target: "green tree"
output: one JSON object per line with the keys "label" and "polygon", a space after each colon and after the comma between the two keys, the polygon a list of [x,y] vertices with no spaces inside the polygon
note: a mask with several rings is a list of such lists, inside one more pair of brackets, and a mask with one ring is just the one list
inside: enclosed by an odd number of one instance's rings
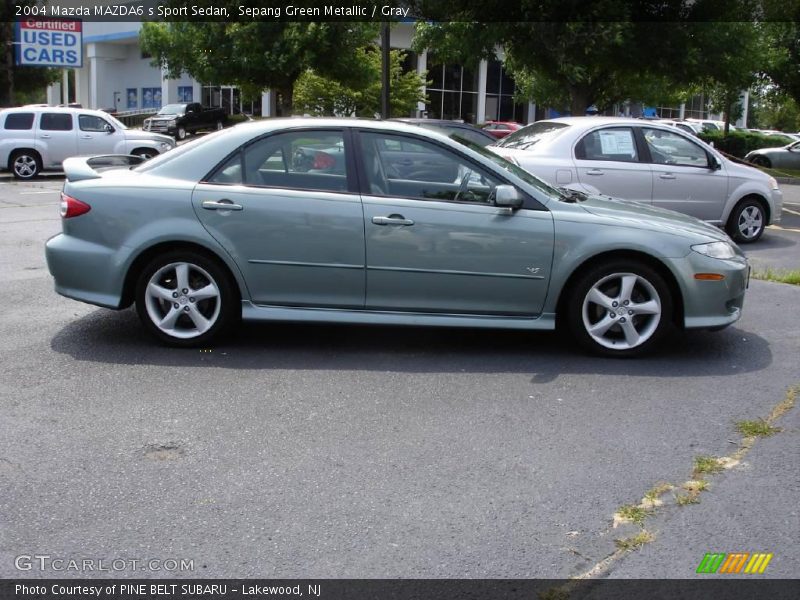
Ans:
{"label": "green tree", "polygon": [[15,6],[33,4],[28,0],[4,0],[0,7],[0,44],[3,49],[0,70],[0,107],[12,106],[19,102],[30,102],[41,100],[44,96],[47,86],[56,81],[60,75],[60,70],[51,68],[26,66],[20,66],[15,64],[13,43]]}
{"label": "green tree", "polygon": [[760,25],[760,31],[766,44],[767,57],[763,71],[771,82],[797,103],[800,104],[800,37],[800,3],[781,0],[762,0],[764,22]]}
{"label": "green tree", "polygon": [[[521,84],[521,89],[531,100],[581,115],[591,103],[602,108],[629,98],[650,102],[677,100],[691,85],[700,83],[715,73],[725,82],[732,78],[721,69],[740,69],[739,59],[751,49],[731,42],[729,31],[741,26],[755,27],[751,22],[735,23],[732,16],[750,15],[753,9],[743,0],[732,0],[723,4],[707,0],[666,0],[662,2],[601,0],[585,3],[521,1],[518,6],[500,7],[490,0],[463,0],[447,4],[456,23],[433,20],[436,13],[425,1],[417,8],[431,19],[418,25],[414,43],[416,49],[431,48],[443,60],[464,62],[492,56],[497,46],[503,47],[506,66]],[[508,23],[481,22],[489,10],[504,10]],[[721,20],[713,24],[706,20],[710,15]],[[729,54],[736,60],[722,61]]]}
{"label": "green tree", "polygon": [[[200,81],[239,86],[246,98],[253,98],[269,87],[278,92],[280,114],[291,115],[295,81],[309,68],[338,82],[357,85],[368,80],[369,74],[361,60],[361,50],[375,39],[378,33],[377,25],[369,23],[325,22],[280,22],[264,20],[248,22],[191,22],[145,23],[140,34],[141,47],[155,58],[153,62],[166,70],[169,77],[176,78],[185,73]],[[236,14],[236,2],[220,2],[219,5],[230,5],[231,14]]]}
{"label": "green tree", "polygon": [[[376,47],[361,49],[362,59],[369,72],[367,85],[348,86],[326,77],[317,74],[313,69],[309,69],[299,77],[295,86],[295,106],[297,110],[317,116],[328,115],[352,115],[371,117],[380,112],[381,104],[381,55]],[[393,115],[404,115],[413,111],[416,107],[417,102],[425,102],[425,97],[421,90],[426,81],[415,72],[403,73],[402,66],[405,53],[399,50],[392,50],[390,54],[390,95],[391,111]]]}

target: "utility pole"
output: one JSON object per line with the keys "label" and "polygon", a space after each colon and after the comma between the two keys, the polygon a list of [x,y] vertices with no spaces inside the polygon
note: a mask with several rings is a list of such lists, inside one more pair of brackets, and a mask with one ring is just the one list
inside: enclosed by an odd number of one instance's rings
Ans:
{"label": "utility pole", "polygon": [[381,101],[381,119],[388,119],[391,117],[390,96],[390,25],[387,21],[381,24],[381,41],[382,69],[381,80],[382,84]]}

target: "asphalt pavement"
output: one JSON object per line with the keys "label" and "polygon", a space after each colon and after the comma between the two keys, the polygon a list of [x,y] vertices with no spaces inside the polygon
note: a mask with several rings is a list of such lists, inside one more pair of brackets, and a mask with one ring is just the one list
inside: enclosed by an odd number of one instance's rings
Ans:
{"label": "asphalt pavement", "polygon": [[[698,504],[665,503],[643,522],[655,538],[638,550],[619,554],[617,541],[636,534],[638,526],[613,526],[613,515],[623,505],[639,502],[655,484],[687,482],[697,455],[730,456],[741,440],[734,422],[766,418],[800,379],[800,287],[752,280],[741,321],[724,331],[678,334],[660,354],[637,361],[589,358],[555,334],[477,330],[248,324],[238,337],[208,351],[167,349],[152,342],[132,312],[100,309],[56,296],[43,258],[43,241],[59,230],[57,177],[24,184],[0,182],[0,504],[0,578],[91,577],[547,578],[581,576],[692,578],[705,552],[774,552],[764,578],[799,576],[798,410],[790,410],[774,424],[784,431],[757,442],[739,464],[712,477]],[[800,267],[800,217],[767,231],[763,241],[746,250],[752,259],[787,268]],[[160,570],[56,571],[51,559],[160,560]],[[51,556],[49,567],[20,570],[20,556]],[[163,566],[166,559],[191,560],[193,568],[175,572]],[[800,193],[787,189],[787,208],[800,212]]]}

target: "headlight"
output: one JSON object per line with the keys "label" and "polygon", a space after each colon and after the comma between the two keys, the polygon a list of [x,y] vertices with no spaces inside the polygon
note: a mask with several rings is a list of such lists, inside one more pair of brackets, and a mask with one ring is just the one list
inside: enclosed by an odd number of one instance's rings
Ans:
{"label": "headlight", "polygon": [[777,180],[773,177],[769,177],[769,181],[770,187],[773,190],[778,190],[779,188]]}
{"label": "headlight", "polygon": [[692,250],[709,257],[720,259],[729,259],[737,256],[733,246],[727,242],[719,241],[691,246]]}
{"label": "headlight", "polygon": [[172,146],[170,143],[166,142],[160,142],[159,147],[163,152],[172,148]]}
{"label": "headlight", "polygon": [[173,119],[173,120],[168,121],[168,124],[166,124],[170,127],[174,127],[176,124],[176,120]]}

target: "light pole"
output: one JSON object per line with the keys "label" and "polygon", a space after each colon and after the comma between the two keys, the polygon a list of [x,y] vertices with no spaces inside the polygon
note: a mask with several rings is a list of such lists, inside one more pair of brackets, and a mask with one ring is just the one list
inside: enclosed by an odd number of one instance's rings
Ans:
{"label": "light pole", "polygon": [[381,24],[381,44],[382,64],[381,83],[382,81],[381,102],[381,119],[387,119],[391,117],[390,98],[390,27],[388,21]]}

